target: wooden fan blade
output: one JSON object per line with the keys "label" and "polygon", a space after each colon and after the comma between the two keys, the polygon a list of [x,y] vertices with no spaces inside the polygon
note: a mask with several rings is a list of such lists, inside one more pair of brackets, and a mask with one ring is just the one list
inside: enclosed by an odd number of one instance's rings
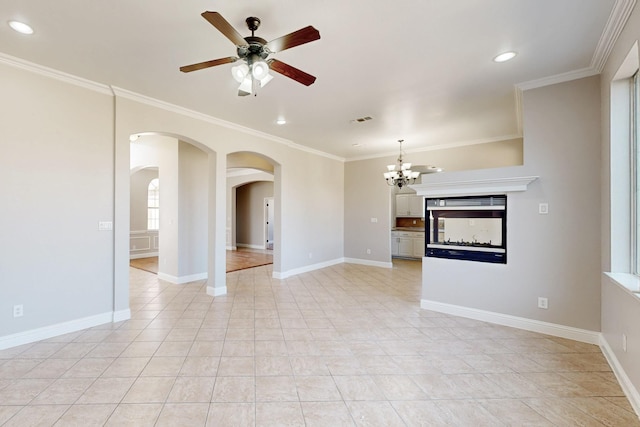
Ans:
{"label": "wooden fan blade", "polygon": [[180,71],[185,73],[203,69],[219,65],[235,62],[239,58],[233,57],[229,57],[225,58],[222,58],[203,62],[185,66],[180,67]]}
{"label": "wooden fan blade", "polygon": [[316,77],[302,71],[294,67],[282,62],[275,59],[268,61],[271,70],[281,74],[294,80],[304,85],[309,86],[315,82]]}
{"label": "wooden fan blade", "polygon": [[278,52],[310,42],[320,39],[320,32],[312,26],[308,26],[301,29],[271,41],[266,44],[266,47],[272,52]]}
{"label": "wooden fan blade", "polygon": [[244,46],[248,44],[244,38],[227,22],[219,13],[215,12],[205,11],[201,15],[233,43],[237,46]]}

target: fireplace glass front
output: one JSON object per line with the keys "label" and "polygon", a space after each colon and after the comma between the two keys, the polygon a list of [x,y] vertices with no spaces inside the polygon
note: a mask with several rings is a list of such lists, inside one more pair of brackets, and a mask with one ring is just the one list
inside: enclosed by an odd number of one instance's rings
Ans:
{"label": "fireplace glass front", "polygon": [[501,194],[496,196],[466,197],[459,197],[427,199],[425,204],[426,216],[429,220],[429,229],[426,235],[426,256],[494,263],[506,263],[506,196]]}

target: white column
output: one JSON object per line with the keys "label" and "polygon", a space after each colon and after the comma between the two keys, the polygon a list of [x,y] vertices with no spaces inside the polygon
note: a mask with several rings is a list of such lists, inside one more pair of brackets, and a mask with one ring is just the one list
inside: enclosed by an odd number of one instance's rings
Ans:
{"label": "white column", "polygon": [[209,153],[209,180],[210,184],[208,212],[209,253],[208,254],[208,273],[207,294],[214,296],[224,295],[227,293],[226,282],[226,217],[227,213],[226,206],[227,201],[226,194],[226,155],[219,152],[217,153]]}

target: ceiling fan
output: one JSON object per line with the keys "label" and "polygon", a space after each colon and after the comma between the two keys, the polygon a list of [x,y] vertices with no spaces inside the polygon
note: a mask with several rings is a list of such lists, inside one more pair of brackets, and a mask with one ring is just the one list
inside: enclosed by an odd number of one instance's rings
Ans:
{"label": "ceiling fan", "polygon": [[269,55],[275,53],[320,39],[319,31],[312,26],[309,26],[268,42],[260,37],[254,36],[254,32],[259,28],[261,21],[256,17],[248,17],[246,21],[248,28],[251,32],[251,36],[243,37],[217,12],[204,11],[201,15],[235,45],[237,49],[237,57],[226,57],[180,67],[180,71],[185,73],[242,60],[240,64],[232,67],[232,73],[234,77],[240,84],[238,95],[245,96],[256,92],[257,88],[266,85],[273,77],[268,73],[271,70],[290,78],[304,85],[309,86],[315,82],[316,77],[283,62],[272,58],[268,59]]}

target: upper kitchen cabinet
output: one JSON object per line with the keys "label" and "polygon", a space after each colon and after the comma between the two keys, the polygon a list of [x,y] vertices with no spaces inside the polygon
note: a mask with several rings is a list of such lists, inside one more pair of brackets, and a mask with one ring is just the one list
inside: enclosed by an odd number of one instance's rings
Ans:
{"label": "upper kitchen cabinet", "polygon": [[424,217],[424,197],[411,194],[400,194],[396,196],[396,217]]}

